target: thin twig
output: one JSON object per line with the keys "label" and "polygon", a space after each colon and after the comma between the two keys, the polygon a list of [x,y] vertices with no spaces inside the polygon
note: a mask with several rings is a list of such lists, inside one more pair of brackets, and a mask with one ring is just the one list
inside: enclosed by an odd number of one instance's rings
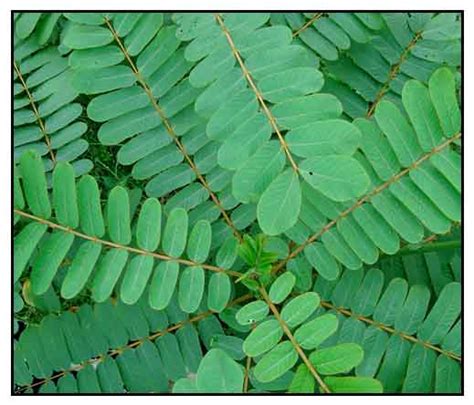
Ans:
{"label": "thin twig", "polygon": [[248,392],[249,378],[250,369],[252,361],[252,359],[249,355],[246,360],[246,364],[244,377],[244,381],[243,392],[246,393]]}
{"label": "thin twig", "polygon": [[321,12],[319,13],[317,13],[302,26],[298,29],[292,34],[293,38],[297,37],[299,35],[315,22],[319,19],[325,14]]}

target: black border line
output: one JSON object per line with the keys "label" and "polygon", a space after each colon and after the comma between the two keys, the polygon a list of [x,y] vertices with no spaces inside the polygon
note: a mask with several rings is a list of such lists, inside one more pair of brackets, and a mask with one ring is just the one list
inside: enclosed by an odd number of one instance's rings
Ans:
{"label": "black border line", "polygon": [[[430,12],[459,13],[461,17],[461,123],[461,132],[464,136],[464,40],[465,36],[464,23],[464,10],[420,9],[399,9],[395,10],[379,9],[363,9],[341,10],[322,9],[318,10],[278,10],[265,10],[261,9],[251,10],[179,10],[175,9],[167,10],[113,10],[95,9],[74,10],[16,9],[10,10],[11,18],[10,32],[11,36],[11,51],[10,55],[11,63],[11,98],[10,102],[11,110],[11,135],[10,166],[11,170],[10,193],[10,200],[12,209],[14,205],[13,185],[14,159],[14,73],[13,65],[14,59],[14,13],[23,12],[37,12],[50,13],[57,12],[61,13],[68,12],[104,12],[119,13],[140,12],[144,13],[157,12],[171,13],[178,12],[194,13],[227,12],[239,13],[250,12],[313,12],[317,11],[330,12],[358,12],[381,13]],[[21,396],[46,396],[53,397],[82,396],[146,396],[150,397],[171,396],[183,396],[187,397],[200,396],[274,396],[317,397],[323,394],[291,394],[270,392],[266,393],[243,393],[239,394],[225,393],[126,393],[101,393],[97,394],[87,393],[15,393],[14,388],[14,335],[13,331],[14,321],[14,314],[13,310],[14,304],[13,269],[13,253],[14,249],[13,242],[14,217],[13,209],[10,213],[11,231],[12,238],[10,243],[11,257],[11,316],[11,357],[10,361],[11,369],[11,389],[10,396],[14,397]],[[460,364],[461,368],[461,392],[453,394],[439,393],[374,393],[370,394],[362,393],[331,393],[329,397],[333,396],[350,397],[362,396],[379,397],[383,396],[402,397],[416,396],[427,397],[456,397],[465,395],[464,345],[465,341],[464,316],[464,220],[464,173],[464,147],[461,145],[461,318],[461,351],[462,355]]]}

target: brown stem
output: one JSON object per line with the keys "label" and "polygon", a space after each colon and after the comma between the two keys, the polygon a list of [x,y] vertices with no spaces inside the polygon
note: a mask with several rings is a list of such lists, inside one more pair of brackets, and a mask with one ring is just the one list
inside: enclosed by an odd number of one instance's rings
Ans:
{"label": "brown stem", "polygon": [[325,14],[321,12],[319,13],[317,13],[302,26],[298,29],[292,34],[293,38],[297,37],[299,35],[315,22],[319,19]]}

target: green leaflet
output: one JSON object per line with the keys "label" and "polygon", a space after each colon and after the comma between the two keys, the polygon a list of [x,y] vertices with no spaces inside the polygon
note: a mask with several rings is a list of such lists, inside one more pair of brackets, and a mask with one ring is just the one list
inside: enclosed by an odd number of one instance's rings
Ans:
{"label": "green leaflet", "polygon": [[190,260],[199,263],[203,263],[207,259],[209,252],[211,244],[211,232],[212,234],[211,226],[209,222],[204,220],[199,220],[201,221],[197,221],[190,233],[188,241],[186,253]]}
{"label": "green leaflet", "polygon": [[448,68],[440,68],[429,78],[429,88],[430,96],[432,101],[445,136],[450,137],[458,133],[461,128],[461,116],[456,97],[455,83],[453,75]]}
{"label": "green leaflet", "polygon": [[329,198],[335,201],[346,201],[360,196],[366,192],[369,186],[369,179],[366,173],[360,164],[352,157],[340,155],[328,155],[330,156],[309,158],[305,160],[300,164],[300,168],[303,178],[313,187]]}
{"label": "green leaflet", "polygon": [[88,69],[84,69],[76,71],[73,80],[73,86],[78,91],[85,94],[96,94],[118,89],[130,86],[135,83],[136,79],[132,71],[129,67],[123,65],[119,65],[91,71]]}
{"label": "green leaflet", "polygon": [[243,371],[239,365],[233,360],[221,349],[211,349],[202,360],[198,369],[196,379],[196,385],[200,392],[209,393],[237,393],[242,392],[244,378]]}
{"label": "green leaflet", "polygon": [[163,234],[162,247],[165,253],[173,257],[179,257],[185,249],[188,227],[188,216],[186,211],[181,208],[174,208],[169,215]]}
{"label": "green leaflet", "polygon": [[20,161],[20,168],[24,193],[27,204],[33,214],[48,220],[51,215],[51,206],[48,195],[43,163],[40,157],[36,152],[28,151],[21,156]]}
{"label": "green leaflet", "polygon": [[157,249],[161,235],[161,205],[157,199],[149,198],[144,202],[138,218],[136,234],[137,243],[139,247],[145,250],[153,252]]}
{"label": "green leaflet", "polygon": [[207,305],[210,310],[217,312],[221,312],[226,306],[229,300],[231,292],[231,281],[228,275],[223,273],[215,273],[210,277],[208,287],[208,292]]}
{"label": "green leaflet", "polygon": [[281,312],[281,316],[283,320],[290,328],[297,326],[303,322],[318,308],[320,301],[319,295],[314,292],[307,292],[302,294],[288,302],[283,308]]}
{"label": "green leaflet", "polygon": [[106,47],[83,49],[85,50],[76,50],[71,53],[68,61],[70,66],[75,69],[100,68],[116,65],[124,59],[124,56],[119,47],[112,45]]}
{"label": "green leaflet", "polygon": [[459,365],[453,360],[446,356],[442,355],[438,357],[436,364],[436,379],[435,392],[440,393],[459,393],[461,390],[461,370]]}
{"label": "green leaflet", "polygon": [[275,346],[280,340],[283,334],[281,327],[276,319],[270,319],[259,324],[247,337],[244,342],[243,347],[244,352],[249,356],[254,357],[266,352]]}
{"label": "green leaflet", "polygon": [[308,96],[296,98],[279,103],[271,108],[272,113],[281,127],[285,129],[295,129],[301,126],[305,126],[311,124],[315,124],[321,120],[324,124],[324,120],[328,120],[334,118],[338,118],[341,114],[343,109],[339,100],[331,94],[313,94]]}
{"label": "green leaflet", "polygon": [[105,229],[101,206],[100,199],[100,192],[96,181],[91,175],[86,175],[78,182],[77,191],[80,222],[81,229],[88,235],[92,236],[101,237],[105,234]]}
{"label": "green leaflet", "polygon": [[131,240],[130,217],[130,205],[128,192],[123,187],[117,186],[110,192],[107,204],[107,218],[108,232],[113,242],[125,245],[129,244]]}
{"label": "green leaflet", "polygon": [[291,272],[286,272],[278,277],[271,286],[269,291],[269,295],[270,299],[273,303],[278,304],[284,301],[288,296],[291,292],[295,284],[296,280],[295,276]]}
{"label": "green leaflet", "polygon": [[101,245],[94,242],[86,241],[81,245],[76,254],[71,265],[67,271],[61,287],[61,296],[66,299],[69,299],[77,295],[84,287],[92,271],[101,251]]}
{"label": "green leaflet", "polygon": [[254,370],[255,377],[262,382],[269,382],[278,378],[294,366],[298,359],[298,355],[291,343],[292,342],[286,341],[280,343],[269,352],[263,356],[261,360],[257,364]]}
{"label": "green leaflet", "polygon": [[362,361],[363,357],[363,350],[359,345],[352,343],[344,343],[328,348],[318,350],[310,354],[309,359],[319,373],[323,375],[331,375],[348,372]]}
{"label": "green leaflet", "polygon": [[15,237],[14,242],[14,250],[13,254],[14,260],[14,271],[13,282],[16,282],[22,274],[28,262],[33,251],[47,229],[46,225],[38,223],[30,223],[22,230],[20,234]]}
{"label": "green leaflet", "polygon": [[378,125],[385,134],[397,157],[400,164],[404,167],[410,166],[413,162],[419,158],[422,152],[415,135],[414,131],[400,111],[393,103],[383,100],[378,105],[375,112],[375,118]]}
{"label": "green leaflet", "polygon": [[120,249],[110,249],[101,260],[98,266],[98,270],[93,279],[91,288],[93,300],[96,302],[104,302],[112,293],[114,287],[119,278],[122,271],[126,264],[128,257],[128,252]]}
{"label": "green leaflet", "polygon": [[74,174],[74,170],[70,164],[65,162],[59,162],[56,166],[53,172],[53,205],[56,218],[60,224],[73,228],[77,227],[79,223],[78,212],[76,189]]}
{"label": "green leaflet", "polygon": [[336,332],[338,325],[338,320],[336,316],[332,314],[325,314],[314,319],[304,324],[297,329],[294,334],[295,338],[302,348],[308,350],[317,348],[319,345]]}
{"label": "green leaflet", "polygon": [[138,255],[131,259],[125,271],[120,290],[120,297],[123,302],[130,305],[135,303],[141,296],[147,284],[153,268],[153,258],[149,256]]}
{"label": "green leaflet", "polygon": [[199,392],[197,388],[195,380],[194,380],[187,378],[182,378],[178,380],[177,380],[173,386],[173,393],[184,394],[190,394]]}
{"label": "green leaflet", "polygon": [[314,378],[305,364],[300,364],[297,369],[292,381],[288,389],[288,393],[300,393],[309,394],[314,393],[316,383]]}
{"label": "green leaflet", "polygon": [[203,296],[205,279],[204,270],[199,266],[193,266],[191,267],[187,267],[180,275],[178,295],[179,305],[184,312],[189,313],[195,312],[198,308]]}
{"label": "green leaflet", "polygon": [[223,350],[231,357],[235,360],[241,360],[245,358],[245,354],[242,349],[243,341],[242,339],[234,336],[215,335],[211,342],[211,347],[220,348]]}
{"label": "green leaflet", "polygon": [[72,49],[83,49],[99,47],[110,43],[113,39],[111,31],[104,27],[94,26],[89,26],[78,24],[74,24],[67,30],[63,41],[65,45]]}
{"label": "green leaflet", "polygon": [[232,181],[232,191],[235,198],[242,202],[257,202],[260,196],[281,171],[284,165],[285,157],[280,145],[277,141],[269,141],[259,148],[252,157],[247,160],[246,164],[237,170],[234,175]]}
{"label": "green leaflet", "polygon": [[321,276],[328,280],[335,280],[339,274],[340,270],[339,265],[323,244],[316,242],[308,245],[304,250],[305,256],[308,261],[316,270]]}
{"label": "green leaflet", "polygon": [[226,239],[221,246],[216,256],[216,262],[217,266],[226,269],[230,269],[237,257],[238,242],[236,238],[232,237]]}
{"label": "green leaflet", "polygon": [[277,235],[289,229],[295,224],[299,214],[301,203],[301,190],[298,176],[292,169],[288,169],[274,179],[262,195],[257,206],[257,216],[259,224],[263,231],[268,235]]}
{"label": "green leaflet", "polygon": [[383,387],[381,383],[377,380],[372,378],[364,377],[326,377],[324,381],[332,393],[351,394],[361,393],[364,394],[375,394],[383,392]]}
{"label": "green leaflet", "polygon": [[269,313],[269,308],[265,301],[258,300],[249,303],[245,305],[237,311],[235,317],[238,323],[242,325],[249,325],[264,319]]}
{"label": "green leaflet", "polygon": [[161,310],[167,307],[175,290],[175,287],[177,282],[179,270],[179,265],[177,262],[167,261],[161,261],[156,268],[151,281],[149,293],[149,302],[151,307],[157,310]]}
{"label": "green leaflet", "polygon": [[365,276],[355,296],[353,297],[351,309],[360,316],[371,316],[381,295],[384,282],[384,276],[381,270],[373,268],[368,271]]}
{"label": "green leaflet", "polygon": [[459,283],[454,282],[446,285],[442,291],[436,303],[433,307],[421,326],[418,331],[418,337],[433,344],[439,343],[456,320],[460,313],[461,299],[461,291]]}
{"label": "green leaflet", "polygon": [[332,119],[328,120],[318,121],[303,126],[299,126],[295,129],[289,131],[285,137],[291,152],[299,156],[308,158],[318,156],[325,156],[335,154],[348,155],[352,155],[358,146],[361,135],[357,127],[345,121],[338,119]]}
{"label": "green leaflet", "polygon": [[385,290],[375,309],[373,316],[373,319],[383,324],[390,325],[393,323],[400,312],[406,296],[408,287],[406,280],[399,278],[394,278],[389,284]]}
{"label": "green leaflet", "polygon": [[51,233],[44,243],[40,245],[38,254],[35,259],[30,277],[33,294],[40,295],[45,293],[48,289],[57,272],[59,267],[69,250],[74,240],[74,235],[58,230]]}
{"label": "green leaflet", "polygon": [[316,69],[305,67],[301,67],[283,71],[265,76],[259,83],[259,87],[265,99],[273,103],[277,103],[283,101],[307,94],[319,91],[323,84],[323,75]]}
{"label": "green leaflet", "polygon": [[403,383],[402,392],[412,392],[423,393],[432,392],[433,379],[436,360],[436,355],[433,351],[419,345],[413,345],[409,357],[406,375],[405,379]]}
{"label": "green leaflet", "polygon": [[442,142],[443,136],[443,132],[438,119],[427,88],[421,83],[417,81],[408,81],[403,88],[402,97],[403,104],[417,135],[420,145],[425,152],[428,152]]}

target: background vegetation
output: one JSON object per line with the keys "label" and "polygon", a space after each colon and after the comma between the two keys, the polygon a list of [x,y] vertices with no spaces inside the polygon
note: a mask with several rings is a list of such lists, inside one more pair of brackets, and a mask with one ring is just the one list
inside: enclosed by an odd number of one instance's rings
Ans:
{"label": "background vegetation", "polygon": [[461,389],[461,107],[461,20],[457,13],[15,13],[13,63],[14,130],[14,393],[212,393],[459,393]]}

